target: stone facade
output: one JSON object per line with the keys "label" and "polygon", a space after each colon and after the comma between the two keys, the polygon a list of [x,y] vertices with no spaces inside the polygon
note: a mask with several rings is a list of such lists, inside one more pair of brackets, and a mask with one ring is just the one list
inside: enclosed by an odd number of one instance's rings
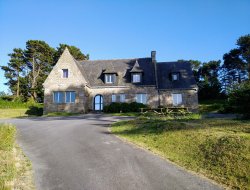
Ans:
{"label": "stone facade", "polygon": [[[103,98],[103,106],[108,105],[112,102],[112,98],[111,98],[113,94],[119,97],[120,93],[125,95],[125,102],[136,102],[136,94],[146,94],[147,98],[147,103],[150,107],[155,108],[159,106],[166,106],[170,107],[173,106],[172,99],[172,93],[182,94],[183,103],[178,106],[184,106],[189,107],[193,110],[198,110],[198,105],[197,88],[181,89],[157,89],[156,85],[144,85],[134,86],[130,84],[128,85],[94,86],[90,86],[88,82],[90,79],[86,80],[86,75],[77,61],[72,57],[67,48],[66,48],[58,61],[44,83],[44,113],[53,112],[64,112],[85,113],[91,110],[94,110],[94,99],[96,95],[101,95]],[[75,99],[74,103],[64,103],[66,102],[58,103],[54,103],[54,92],[67,92],[71,91],[75,92]],[[68,78],[63,78],[63,69],[68,69]]]}

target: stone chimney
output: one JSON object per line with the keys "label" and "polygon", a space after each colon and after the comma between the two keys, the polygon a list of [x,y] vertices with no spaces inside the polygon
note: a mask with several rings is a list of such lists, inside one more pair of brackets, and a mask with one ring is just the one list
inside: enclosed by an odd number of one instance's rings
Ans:
{"label": "stone chimney", "polygon": [[151,58],[153,63],[156,63],[156,51],[151,51]]}

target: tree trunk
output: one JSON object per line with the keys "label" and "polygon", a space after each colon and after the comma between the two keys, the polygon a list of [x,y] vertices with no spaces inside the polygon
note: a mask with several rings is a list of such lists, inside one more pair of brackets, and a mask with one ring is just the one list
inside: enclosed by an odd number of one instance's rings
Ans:
{"label": "tree trunk", "polygon": [[19,71],[17,71],[17,89],[16,96],[19,97],[20,89],[20,84],[19,75]]}

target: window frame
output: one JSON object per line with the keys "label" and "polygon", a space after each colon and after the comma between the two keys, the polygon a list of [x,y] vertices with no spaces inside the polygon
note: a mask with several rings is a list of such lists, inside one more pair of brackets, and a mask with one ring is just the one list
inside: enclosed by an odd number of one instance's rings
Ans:
{"label": "window frame", "polygon": [[[53,103],[56,104],[75,104],[76,100],[76,92],[74,91],[53,91]],[[67,93],[70,93],[70,100],[68,103],[67,98]],[[72,97],[74,97],[74,99],[72,102]],[[74,93],[74,96],[72,96],[72,93]],[[62,97],[59,96],[61,95]]]}
{"label": "window frame", "polygon": [[[65,91],[65,103],[68,104],[74,104],[76,100],[76,92],[74,91]],[[67,96],[68,92],[70,96],[69,97],[70,101],[68,103],[67,98]],[[74,94],[73,98],[74,96],[74,98],[73,102],[72,100],[72,94]]]}
{"label": "window frame", "polygon": [[112,94],[111,97],[111,102],[113,103],[117,101],[116,94]]}
{"label": "window frame", "polygon": [[[62,69],[62,78],[69,78],[69,69]],[[67,75],[64,75],[65,74]]]}
{"label": "window frame", "polygon": [[[173,72],[175,73],[171,73],[171,80],[174,81],[178,81],[180,78],[180,73],[178,72]],[[174,79],[174,76],[176,76],[176,79]]]}
{"label": "window frame", "polygon": [[[65,93],[62,91],[54,91],[53,94],[53,103],[57,104],[61,104],[65,102]],[[60,98],[60,93],[62,96],[62,98]]]}
{"label": "window frame", "polygon": [[[142,74],[141,73],[132,73],[132,80],[131,81],[132,81],[132,83],[141,83],[142,82]],[[135,76],[139,76],[139,81],[138,80],[134,80],[134,79],[138,79],[138,78],[135,77]],[[135,78],[134,77],[135,77]]]}
{"label": "window frame", "polygon": [[[122,103],[126,102],[126,94],[120,94],[120,102]],[[122,97],[123,97],[123,98],[122,99]]]}
{"label": "window frame", "polygon": [[[183,95],[180,93],[172,93],[172,102],[173,106],[178,106],[183,104]],[[176,101],[175,103],[175,98],[174,98],[176,95]]]}
{"label": "window frame", "polygon": [[105,74],[105,83],[108,84],[114,84],[115,82],[115,74]]}
{"label": "window frame", "polygon": [[[139,93],[137,94],[136,95],[136,101],[137,103],[141,103],[146,105],[147,103],[147,94],[145,93]],[[145,102],[143,101],[144,99],[145,97]],[[144,98],[142,97],[145,96]],[[139,96],[139,101],[138,99]]]}

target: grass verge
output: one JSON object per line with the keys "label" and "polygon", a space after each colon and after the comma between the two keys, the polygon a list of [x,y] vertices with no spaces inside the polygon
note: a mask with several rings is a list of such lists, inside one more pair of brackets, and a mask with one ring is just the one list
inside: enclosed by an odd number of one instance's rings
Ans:
{"label": "grass verge", "polygon": [[21,117],[25,117],[29,115],[27,114],[26,113],[28,109],[29,108],[15,108],[11,109],[0,109],[0,118],[10,118]]}
{"label": "grass verge", "polygon": [[35,189],[32,176],[31,167],[31,162],[25,156],[22,152],[20,148],[15,144],[15,138],[16,132],[15,127],[10,125],[4,124],[0,124],[0,190],[19,189],[26,189],[28,190]]}
{"label": "grass verge", "polygon": [[233,189],[249,189],[250,185],[250,121],[244,121],[224,119],[195,119],[163,120],[139,118],[135,120],[118,122],[112,125],[111,131],[115,134],[132,142],[150,150],[186,168],[202,174]]}
{"label": "grass verge", "polygon": [[222,109],[225,103],[225,100],[208,100],[204,101],[200,101],[199,104],[199,112],[202,113],[218,113],[218,111]]}

